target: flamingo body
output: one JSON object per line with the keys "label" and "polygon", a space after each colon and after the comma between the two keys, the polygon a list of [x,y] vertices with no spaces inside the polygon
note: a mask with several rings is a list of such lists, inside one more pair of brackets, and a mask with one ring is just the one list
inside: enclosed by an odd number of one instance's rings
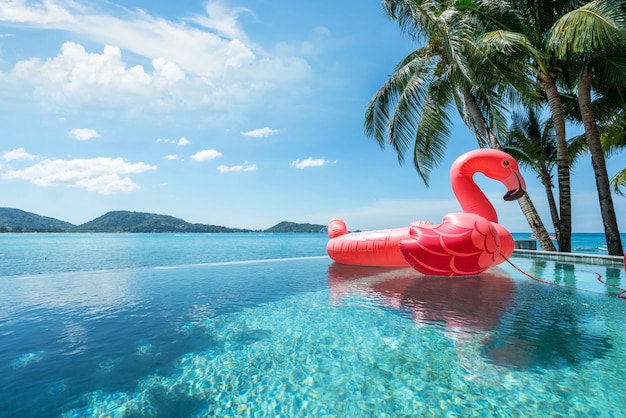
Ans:
{"label": "flamingo body", "polygon": [[444,216],[442,223],[438,225],[412,225],[409,229],[409,238],[400,242],[400,249],[407,262],[415,269],[424,274],[438,276],[470,276],[480,274],[497,262],[500,252],[500,238],[496,229],[491,222],[479,215],[466,213],[453,213]]}

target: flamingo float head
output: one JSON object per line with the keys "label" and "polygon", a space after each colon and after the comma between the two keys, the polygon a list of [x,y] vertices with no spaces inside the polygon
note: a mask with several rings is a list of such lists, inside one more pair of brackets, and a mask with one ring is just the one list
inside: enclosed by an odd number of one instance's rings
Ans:
{"label": "flamingo float head", "polygon": [[526,184],[520,172],[519,167],[515,159],[511,156],[503,151],[494,149],[480,149],[467,152],[458,158],[451,167],[450,172],[452,186],[458,196],[459,188],[465,187],[465,184],[458,185],[457,183],[463,181],[460,179],[471,179],[474,174],[479,172],[492,179],[503,183],[507,189],[507,191],[503,198],[506,202],[518,199],[524,195],[526,191]]}

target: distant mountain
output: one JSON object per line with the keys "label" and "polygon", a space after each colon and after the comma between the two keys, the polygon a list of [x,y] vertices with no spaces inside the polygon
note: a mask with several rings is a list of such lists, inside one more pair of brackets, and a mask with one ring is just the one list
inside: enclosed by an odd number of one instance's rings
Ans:
{"label": "distant mountain", "polygon": [[325,232],[327,227],[324,225],[305,223],[295,223],[291,222],[283,221],[270,228],[265,230],[264,232]]}
{"label": "distant mountain", "polygon": [[181,219],[166,215],[139,212],[123,211],[112,211],[84,224],[73,228],[72,232],[118,232],[141,233],[164,232],[194,233],[243,232],[250,232],[250,230],[229,228],[221,226],[198,224],[189,223]]}
{"label": "distant mountain", "polygon": [[0,232],[67,232],[76,226],[73,224],[53,218],[43,216],[17,209],[11,208],[0,208]]}
{"label": "distant mountain", "polygon": [[[63,221],[12,208],[0,208],[0,233],[5,232],[82,232],[105,233],[165,233],[169,232],[188,233],[219,233],[242,232],[253,232],[252,230],[202,224],[193,224],[172,216],[149,213],[128,211],[112,211],[81,225],[76,225]],[[326,226],[306,223],[302,224],[283,221],[272,227],[261,232],[320,232],[326,230]]]}

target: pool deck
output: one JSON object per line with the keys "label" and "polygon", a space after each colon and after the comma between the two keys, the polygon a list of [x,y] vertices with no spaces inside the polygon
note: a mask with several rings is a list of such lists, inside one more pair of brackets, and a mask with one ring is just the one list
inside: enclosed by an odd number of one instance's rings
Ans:
{"label": "pool deck", "polygon": [[614,256],[594,254],[574,253],[570,253],[552,252],[536,250],[515,249],[513,255],[517,257],[522,257],[526,258],[539,259],[572,263],[579,263],[590,264],[607,265],[624,266],[624,256]]}

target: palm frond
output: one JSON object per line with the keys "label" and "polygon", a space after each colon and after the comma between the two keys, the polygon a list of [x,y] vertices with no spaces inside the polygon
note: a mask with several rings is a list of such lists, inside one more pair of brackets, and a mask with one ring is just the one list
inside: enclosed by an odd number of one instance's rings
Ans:
{"label": "palm frond", "polygon": [[626,22],[625,9],[623,5],[623,0],[594,0],[562,16],[554,25],[548,38],[548,45],[560,58],[569,58],[572,54],[581,53],[586,53],[597,50],[610,49],[623,44],[626,31]]}
{"label": "palm frond", "polygon": [[449,103],[451,100],[451,94],[448,86],[444,83],[433,83],[425,100],[422,107],[422,111],[417,120],[417,129],[415,133],[413,152],[413,161],[416,169],[427,186],[430,173],[432,169],[438,167],[444,159],[448,141],[450,136],[452,124],[448,112],[448,106],[442,106],[442,103]]}
{"label": "palm frond", "polygon": [[571,167],[574,167],[582,157],[584,155],[589,151],[588,144],[585,134],[582,135],[574,136],[567,141],[568,147],[568,151],[569,163]]}
{"label": "palm frond", "polygon": [[600,127],[602,148],[606,156],[610,157],[619,153],[626,149],[626,126],[622,123],[618,122],[604,125]]}
{"label": "palm frond", "polygon": [[527,43],[523,37],[517,39],[520,43],[515,42],[512,37],[507,40],[504,32],[496,31],[480,36],[475,39],[471,39],[466,42],[466,53],[473,65],[472,69],[473,79],[478,86],[496,86],[501,94],[506,94],[510,101],[520,94],[531,96],[534,91],[534,83],[532,79],[528,62],[528,52],[526,48]]}
{"label": "palm frond", "polygon": [[626,89],[626,37],[625,42],[622,48],[613,49],[608,51],[603,50],[593,53],[589,58],[592,68],[594,79],[593,83],[596,88],[600,87],[604,89]]}
{"label": "palm frond", "polygon": [[413,162],[418,173],[427,186],[430,171],[442,161],[449,134],[451,123],[445,110],[451,98],[446,89],[445,79],[432,79],[435,65],[426,50],[412,52],[397,64],[395,71],[371,99],[366,111],[364,125],[366,134],[375,139],[383,149],[387,144],[395,150],[398,160],[402,165],[410,148],[413,150]]}
{"label": "palm frond", "polygon": [[599,89],[596,89],[597,96],[594,100],[594,112],[599,122],[603,124],[606,123],[611,123],[616,120],[621,122],[626,127],[626,88],[622,89],[614,89],[616,88],[607,89],[606,86],[599,86]]}
{"label": "palm frond", "polygon": [[436,20],[436,14],[437,6],[436,2],[430,1],[396,0],[383,0],[382,5],[389,17],[397,21],[402,31],[413,37],[419,41],[427,40],[433,26],[433,21]]}
{"label": "palm frond", "polygon": [[399,132],[402,136],[397,138],[393,136],[396,132],[390,132],[390,126],[397,128],[404,125],[411,133],[413,129],[409,123],[402,120],[394,125],[390,124],[394,118],[394,114],[401,110],[407,109],[412,115],[415,109],[419,109],[424,98],[424,91],[429,79],[429,75],[432,70],[430,62],[414,52],[403,59],[397,66],[396,70],[374,95],[370,101],[365,114],[365,121],[364,125],[366,135],[375,139],[381,148],[385,147],[387,143],[391,144],[397,152],[399,161],[402,162],[409,145],[413,133],[405,134],[402,128]]}
{"label": "palm frond", "polygon": [[621,170],[615,175],[615,176],[611,178],[610,183],[615,193],[616,193],[622,196],[626,196],[626,193],[620,188],[622,187],[626,187],[626,168]]}

